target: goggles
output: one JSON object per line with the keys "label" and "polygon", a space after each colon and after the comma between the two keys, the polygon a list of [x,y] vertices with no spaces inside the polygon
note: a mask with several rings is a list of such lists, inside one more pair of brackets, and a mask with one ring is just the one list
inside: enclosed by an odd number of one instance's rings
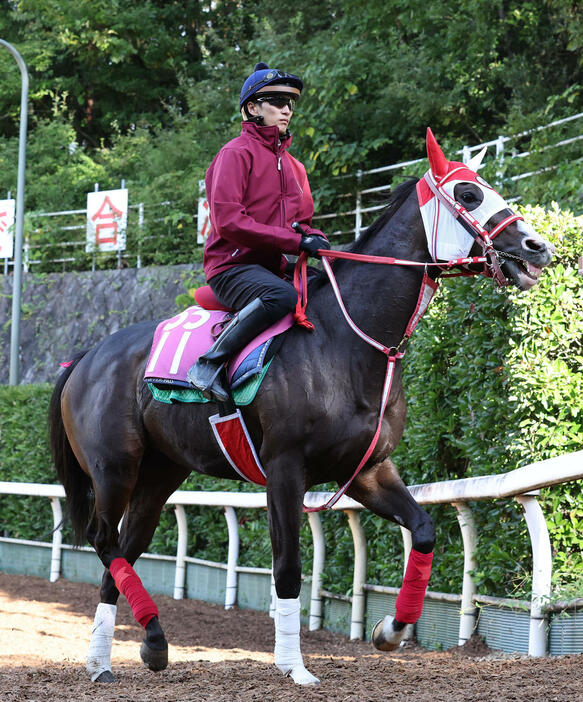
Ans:
{"label": "goggles", "polygon": [[282,109],[287,106],[292,113],[295,110],[296,100],[292,98],[284,96],[278,95],[271,96],[266,96],[258,97],[253,100],[254,102],[261,103],[265,102],[281,110]]}

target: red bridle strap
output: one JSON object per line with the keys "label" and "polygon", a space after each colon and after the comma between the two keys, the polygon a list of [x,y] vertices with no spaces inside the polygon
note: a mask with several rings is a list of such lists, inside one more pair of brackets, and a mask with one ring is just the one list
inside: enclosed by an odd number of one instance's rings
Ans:
{"label": "red bridle strap", "polygon": [[446,192],[443,185],[459,168],[452,171],[438,182],[430,171],[426,173],[424,180],[441,204],[451,213],[454,218],[459,219],[461,224],[481,245],[486,261],[483,270],[483,274],[496,280],[499,286],[504,287],[508,282],[500,267],[492,241],[498,234],[515,221],[524,219],[521,215],[514,213],[505,218],[489,232],[483,227],[481,223],[472,216],[469,211]]}

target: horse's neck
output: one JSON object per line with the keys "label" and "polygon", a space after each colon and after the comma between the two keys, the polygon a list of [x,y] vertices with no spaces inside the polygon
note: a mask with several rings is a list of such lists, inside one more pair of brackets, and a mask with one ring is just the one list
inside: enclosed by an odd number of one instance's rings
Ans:
{"label": "horse's neck", "polygon": [[[402,339],[408,323],[415,311],[423,278],[423,267],[363,263],[352,261],[346,261],[332,267],[338,271],[336,276],[343,300],[354,322],[369,335],[387,346],[396,346]],[[366,238],[358,253],[380,256],[390,256],[406,260],[428,262],[428,255],[422,221],[419,212],[416,198],[413,193],[374,237]],[[339,315],[339,310],[330,285],[320,291],[317,307],[318,315]],[[342,326],[348,328],[344,322]]]}

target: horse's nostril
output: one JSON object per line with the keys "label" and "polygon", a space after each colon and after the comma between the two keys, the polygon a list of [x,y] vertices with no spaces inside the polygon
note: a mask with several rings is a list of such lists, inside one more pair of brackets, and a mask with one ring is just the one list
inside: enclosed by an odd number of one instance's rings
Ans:
{"label": "horse's nostril", "polygon": [[539,252],[547,248],[546,242],[542,240],[533,238],[528,238],[522,241],[524,247],[533,251]]}

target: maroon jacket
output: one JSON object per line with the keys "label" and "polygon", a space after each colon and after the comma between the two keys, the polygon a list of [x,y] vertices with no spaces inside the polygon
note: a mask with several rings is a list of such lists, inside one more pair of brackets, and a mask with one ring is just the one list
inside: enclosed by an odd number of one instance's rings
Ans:
{"label": "maroon jacket", "polygon": [[287,262],[282,253],[298,254],[301,236],[290,227],[293,222],[299,221],[307,233],[323,234],[310,226],[314,210],[312,197],[304,166],[286,151],[291,142],[291,135],[280,143],[278,126],[263,127],[251,122],[243,122],[241,135],[227,143],[219,152],[208,169],[205,180],[210,212],[211,227],[204,251],[204,268],[207,280],[230,267],[239,264],[259,264],[277,274],[282,272]]}

